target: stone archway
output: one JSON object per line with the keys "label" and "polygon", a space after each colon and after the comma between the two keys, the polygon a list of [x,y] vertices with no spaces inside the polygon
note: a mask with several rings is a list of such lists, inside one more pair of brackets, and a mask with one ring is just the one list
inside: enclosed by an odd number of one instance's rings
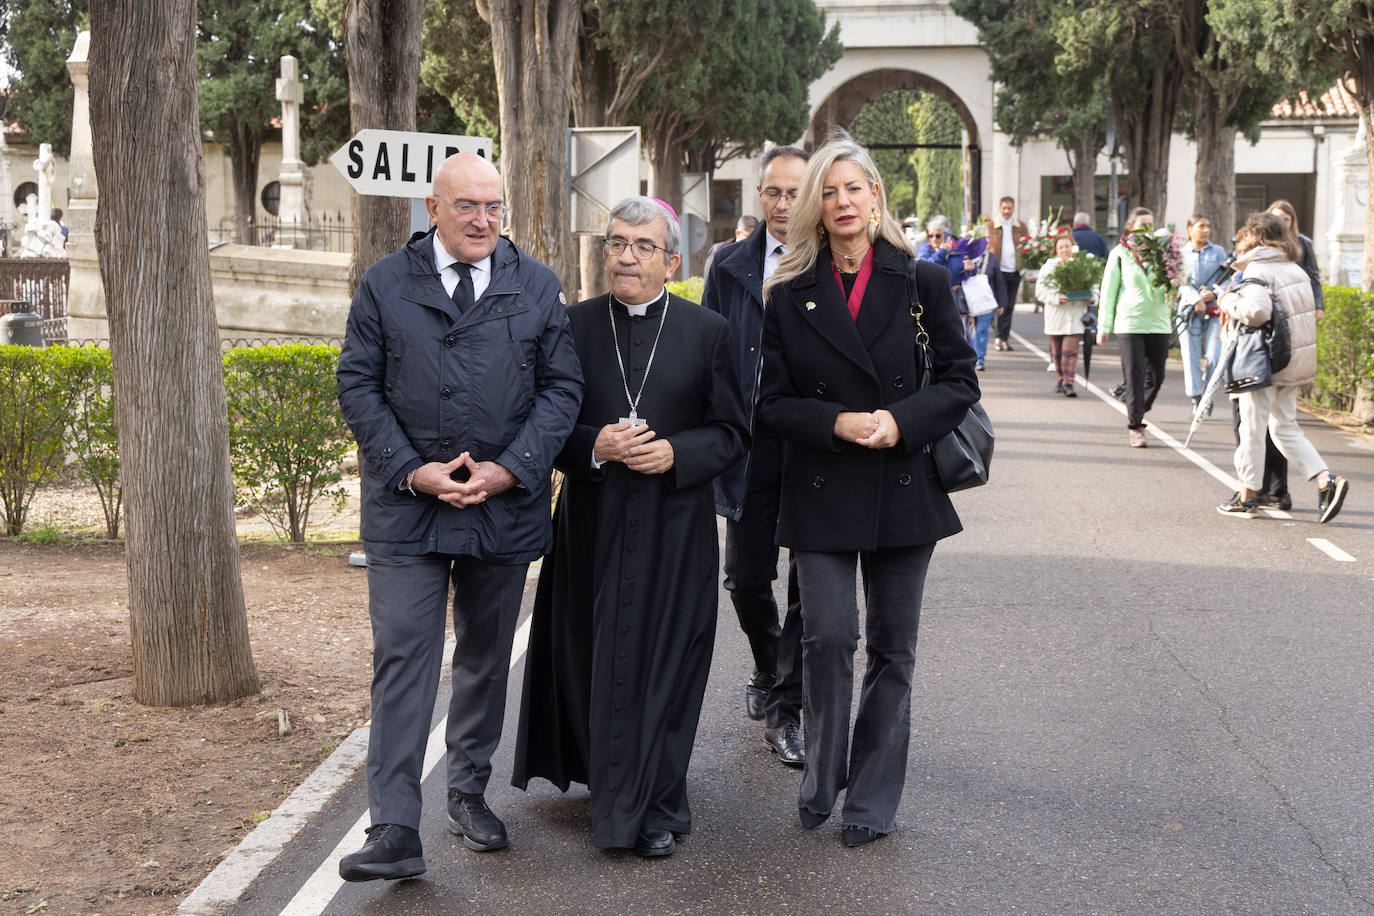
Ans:
{"label": "stone archway", "polygon": [[978,123],[965,100],[947,84],[927,74],[904,68],[882,67],[853,75],[831,90],[814,109],[804,140],[809,146],[823,138],[832,127],[839,126],[848,129],[860,111],[871,102],[891,92],[903,90],[924,91],[950,104],[958,115],[969,135],[972,181],[972,214],[981,213],[984,150]]}

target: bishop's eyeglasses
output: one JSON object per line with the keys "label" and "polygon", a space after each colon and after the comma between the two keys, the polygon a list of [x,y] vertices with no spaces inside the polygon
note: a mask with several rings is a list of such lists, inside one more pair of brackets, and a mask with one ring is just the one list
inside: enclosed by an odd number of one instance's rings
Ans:
{"label": "bishop's eyeglasses", "polygon": [[652,257],[655,250],[663,251],[668,254],[668,249],[653,244],[647,241],[642,240],[630,242],[618,237],[614,237],[603,240],[603,248],[607,255],[618,258],[629,246],[633,257],[639,260],[646,260]]}

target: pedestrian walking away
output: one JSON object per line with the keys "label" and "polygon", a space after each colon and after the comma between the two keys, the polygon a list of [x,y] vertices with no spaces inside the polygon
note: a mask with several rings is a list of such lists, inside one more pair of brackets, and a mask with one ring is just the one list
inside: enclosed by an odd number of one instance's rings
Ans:
{"label": "pedestrian walking away", "polygon": [[351,305],[338,371],[339,403],[359,445],[362,468],[362,526],[374,647],[367,771],[371,825],[362,849],[340,860],[340,876],[349,881],[411,877],[426,871],[420,838],[422,766],[441,667],[449,589],[453,588],[452,694],[446,726],[448,827],[476,851],[492,851],[508,845],[506,828],[483,799],[503,721],[509,660],[528,564],[545,553],[551,540],[549,507],[551,463],[572,430],[582,395],[582,380],[558,280],[551,270],[498,235],[505,209],[501,176],[485,159],[463,152],[442,163],[425,204],[435,227],[367,269]]}
{"label": "pedestrian walking away", "polygon": [[[912,252],[900,226],[888,213],[883,185],[868,152],[841,130],[810,158],[792,218],[791,247],[765,288],[761,425],[778,433],[788,443],[783,462],[777,541],[795,552],[801,593],[807,760],[797,800],[801,825],[814,830],[828,819],[844,790],[841,838],[846,846],[862,845],[893,831],[905,780],[910,731],[911,688],[922,593],[935,542],[962,528],[924,447],[955,427],[979,396],[974,358],[951,294],[948,271],[924,261],[915,262],[916,290],[906,280]],[[851,740],[850,715],[860,616],[856,596],[856,570],[864,576],[867,665]],[[913,296],[920,298],[934,366],[934,380],[921,387],[915,350]]]}
{"label": "pedestrian walking away", "polygon": [[806,760],[801,718],[802,698],[801,614],[795,562],[789,550],[785,614],[780,622],[772,584],[777,575],[779,550],[774,541],[783,443],[775,434],[757,428],[757,409],[761,332],[765,306],[761,289],[786,251],[791,213],[809,154],[797,147],[775,146],[764,153],[757,190],[764,217],[762,230],[724,251],[706,277],[702,305],[727,319],[738,382],[750,416],[752,443],[747,457],[718,477],[714,484],[716,512],[725,518],[724,584],[751,649],[754,670],[744,689],[745,712],[751,719],[764,721],[764,743],[784,766],[801,767]]}
{"label": "pedestrian walking away", "polygon": [[612,208],[602,251],[610,294],[581,302],[568,311],[587,393],[574,430],[556,464],[566,474],[555,513],[554,545],[541,568],[532,619],[512,783],[523,790],[533,777],[543,777],[565,791],[572,782],[587,784],[591,795],[591,843],[600,848],[628,848],[645,857],[669,856],[692,826],[686,777],[710,668],[715,637],[719,562],[711,481],[746,454],[749,426],[737,383],[725,319],[666,292],[665,281],[679,266],[681,233],[675,216],[659,201],[632,196]]}
{"label": "pedestrian walking away", "polygon": [[1270,213],[1252,214],[1238,234],[1236,267],[1247,281],[1221,296],[1219,304],[1228,321],[1228,334],[1235,334],[1235,324],[1258,327],[1269,321],[1275,307],[1284,310],[1291,338],[1291,359],[1286,367],[1274,373],[1271,386],[1242,392],[1236,396],[1241,422],[1234,462],[1241,489],[1217,511],[1230,517],[1255,518],[1258,514],[1256,495],[1262,483],[1265,429],[1281,453],[1316,485],[1318,520],[1324,524],[1337,517],[1350,489],[1345,478],[1332,474],[1297,422],[1297,399],[1300,388],[1312,382],[1316,368],[1316,309],[1307,275],[1297,262],[1302,253],[1281,220]]}

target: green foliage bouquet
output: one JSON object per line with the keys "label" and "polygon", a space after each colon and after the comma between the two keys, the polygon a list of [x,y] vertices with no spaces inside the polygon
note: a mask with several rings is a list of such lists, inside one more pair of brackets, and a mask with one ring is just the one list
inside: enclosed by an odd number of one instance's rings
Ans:
{"label": "green foliage bouquet", "polygon": [[1057,264],[1048,275],[1042,276],[1041,281],[1052,284],[1054,288],[1065,294],[1074,292],[1095,290],[1100,284],[1105,265],[1104,261],[1085,251],[1078,250],[1068,259]]}
{"label": "green foliage bouquet", "polygon": [[1175,291],[1184,281],[1181,250],[1181,235],[1164,230],[1156,230],[1150,227],[1139,227],[1128,232],[1122,241],[1137,263],[1146,273],[1153,285],[1171,292]]}

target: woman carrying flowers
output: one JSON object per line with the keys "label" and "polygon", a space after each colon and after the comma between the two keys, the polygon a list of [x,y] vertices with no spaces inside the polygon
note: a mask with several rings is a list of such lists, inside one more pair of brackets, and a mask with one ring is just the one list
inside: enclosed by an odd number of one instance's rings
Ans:
{"label": "woman carrying flowers", "polygon": [[[1136,208],[1131,215],[1119,244],[1109,253],[1099,293],[1099,345],[1107,343],[1109,332],[1119,335],[1125,387],[1124,399],[1127,409],[1129,444],[1133,447],[1146,448],[1144,415],[1151,407],[1163,383],[1171,329],[1171,292],[1180,275],[1177,250],[1171,239],[1162,241],[1153,233],[1154,215],[1148,208]],[[1151,374],[1150,385],[1146,383],[1147,370]]]}
{"label": "woman carrying flowers", "polygon": [[1072,236],[1066,233],[1056,237],[1054,255],[1041,267],[1035,295],[1044,306],[1044,328],[1049,341],[1051,358],[1058,380],[1055,392],[1070,398],[1078,397],[1074,386],[1080,339],[1083,332],[1082,316],[1089,302],[1070,298],[1069,294],[1091,289],[1100,277],[1101,263],[1086,252],[1075,253],[1075,243]]}

